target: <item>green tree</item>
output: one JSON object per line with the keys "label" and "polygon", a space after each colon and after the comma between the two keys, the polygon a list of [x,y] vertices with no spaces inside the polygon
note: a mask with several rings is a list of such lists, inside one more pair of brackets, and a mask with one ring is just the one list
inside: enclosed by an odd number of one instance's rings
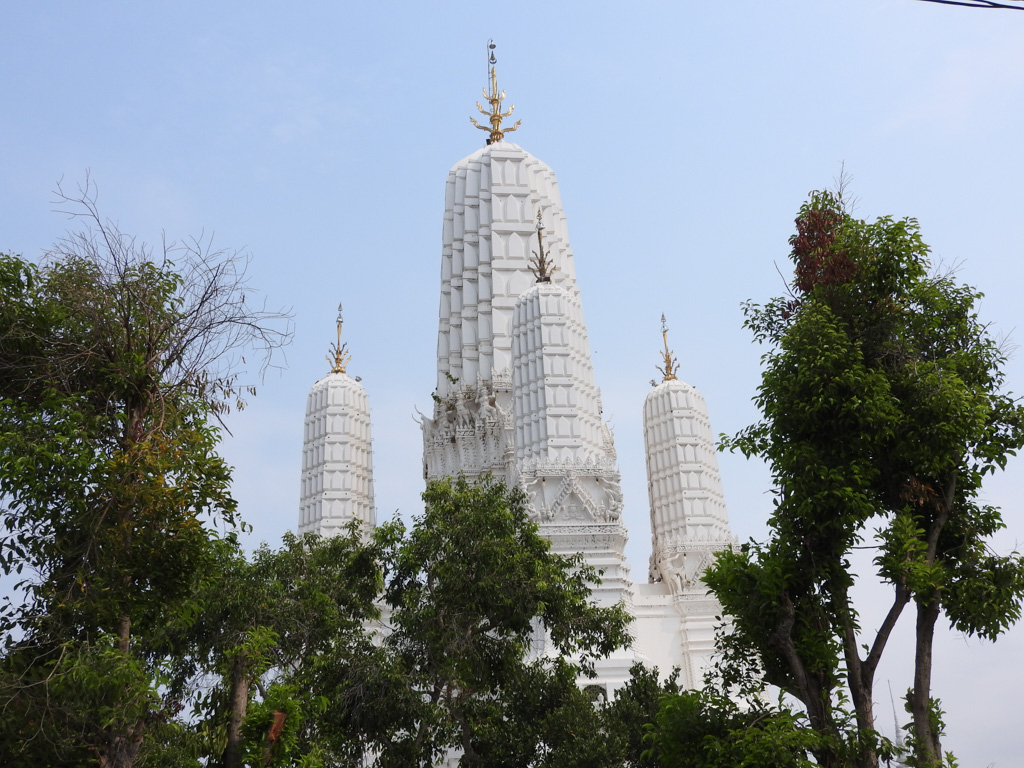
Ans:
{"label": "green tree", "polygon": [[657,744],[652,744],[646,737],[653,729],[665,699],[682,693],[678,683],[679,670],[675,669],[662,681],[658,668],[649,668],[637,663],[632,667],[630,677],[601,711],[601,728],[617,750],[617,759],[611,764],[628,768],[654,768],[661,764],[662,748]]}
{"label": "green tree", "polygon": [[[397,700],[407,710],[405,719],[379,748],[381,766],[433,766],[449,748],[461,751],[461,765],[511,766],[543,763],[569,736],[556,728],[568,721],[554,712],[592,713],[593,706],[579,690],[576,680],[593,672],[593,662],[628,641],[628,616],[622,607],[600,608],[591,602],[590,586],[599,576],[580,559],[557,556],[527,517],[523,494],[488,478],[474,485],[462,478],[431,482],[423,496],[427,509],[406,535],[400,523],[382,532],[390,553],[385,562],[385,623],[391,627],[381,640],[394,662],[392,677],[404,680],[406,693]],[[544,635],[555,653],[530,658],[535,635]]]}
{"label": "green tree", "polygon": [[773,707],[756,697],[745,700],[743,706],[714,687],[710,686],[696,691],[681,691],[662,697],[655,723],[648,731],[649,759],[657,758],[658,762],[650,764],[674,768],[732,768],[743,764],[762,768],[810,768],[817,765],[810,756],[820,750],[818,733],[803,726],[803,718],[786,707]]}
{"label": "green tree", "polygon": [[[381,590],[381,553],[372,541],[363,541],[354,526],[343,535],[327,538],[286,534],[282,547],[274,551],[265,544],[249,559],[236,547],[226,547],[218,573],[203,585],[198,597],[205,609],[193,629],[194,650],[183,658],[177,684],[194,709],[193,728],[209,736],[205,757],[228,768],[237,768],[243,764],[284,765],[313,756],[332,764],[359,764],[364,752],[363,732],[381,718],[366,713],[389,705],[365,689],[365,664],[377,658],[367,624],[380,617],[375,601]],[[211,686],[202,684],[212,678],[219,682]]]}
{"label": "green tree", "polygon": [[22,713],[18,722],[5,717],[2,751],[10,763],[75,764],[90,761],[106,766],[132,766],[144,751],[147,735],[169,720],[176,705],[160,695],[169,659],[184,640],[177,630],[188,625],[199,609],[192,592],[198,578],[215,566],[214,525],[235,525],[237,512],[229,491],[229,468],[215,452],[218,435],[209,419],[240,403],[237,364],[247,349],[271,353],[288,335],[277,328],[280,316],[245,302],[244,258],[211,250],[199,241],[183,247],[167,242],[158,256],[99,216],[89,187],[76,199],[64,198],[88,224],[56,245],[41,267],[5,255],[0,265],[0,488],[3,498],[2,569],[27,576],[19,586],[21,600],[8,600],[0,617],[4,651],[0,683],[0,701]]}
{"label": "green tree", "polygon": [[[795,272],[789,296],[746,308],[746,325],[768,349],[756,401],[764,419],[723,444],[769,462],[777,492],[768,541],[722,555],[705,578],[736,628],[726,652],[735,663],[756,658],[763,679],[795,697],[806,709],[809,725],[823,737],[814,754],[821,765],[876,766],[880,755],[872,708],[874,674],[893,627],[909,603],[916,613],[916,652],[908,706],[913,717],[911,762],[929,767],[943,760],[935,705],[931,693],[932,645],[937,617],[943,612],[957,630],[991,639],[1018,619],[1024,586],[1024,562],[1018,554],[998,555],[988,548],[988,538],[1004,525],[999,511],[977,500],[983,477],[999,468],[1024,442],[1024,409],[1004,390],[1003,353],[975,312],[979,294],[947,274],[931,273],[926,248],[914,219],[863,221],[849,215],[836,195],[816,192],[800,211],[791,243]],[[876,577],[891,588],[891,602],[885,619],[873,635],[862,628],[851,596],[850,554],[870,535],[877,540]],[[847,721],[846,699],[852,704],[852,724]]]}
{"label": "green tree", "polygon": [[[350,534],[330,540],[287,537],[282,548],[243,556],[232,529],[239,524],[227,466],[217,454],[217,417],[244,404],[237,365],[250,346],[270,354],[287,334],[273,330],[279,317],[247,302],[243,261],[196,243],[181,248],[167,243],[157,256],[99,216],[88,193],[75,200],[89,225],[57,245],[42,265],[0,256],[0,478],[3,573],[22,574],[21,591],[1,608],[0,761],[6,764],[122,767],[158,765],[361,765],[372,755],[382,766],[430,765],[449,748],[463,751],[463,764],[617,766],[598,711],[579,685],[598,659],[629,640],[624,608],[597,608],[589,596],[598,575],[579,558],[556,557],[526,515],[523,495],[492,481],[431,483],[424,495],[426,511],[409,530],[397,523],[380,527],[368,541]],[[541,635],[552,652],[532,653]]]}
{"label": "green tree", "polygon": [[[426,511],[409,529],[399,523],[385,524],[364,541],[354,526],[347,535],[329,539],[287,536],[281,549],[262,548],[248,559],[229,541],[221,541],[221,565],[197,590],[202,615],[191,627],[192,646],[176,663],[170,689],[193,715],[176,735],[179,751],[231,768],[244,764],[363,766],[368,758],[383,766],[434,765],[450,748],[462,752],[463,765],[619,768],[630,745],[639,756],[640,732],[627,745],[623,733],[644,718],[633,704],[626,717],[611,719],[579,685],[594,660],[626,641],[627,618],[621,608],[601,609],[591,604],[589,583],[597,576],[577,559],[558,558],[527,517],[521,494],[489,479],[479,485],[455,480],[430,483],[425,493]],[[538,657],[532,650],[541,631],[560,653]],[[643,688],[646,722],[653,721],[655,693]]]}

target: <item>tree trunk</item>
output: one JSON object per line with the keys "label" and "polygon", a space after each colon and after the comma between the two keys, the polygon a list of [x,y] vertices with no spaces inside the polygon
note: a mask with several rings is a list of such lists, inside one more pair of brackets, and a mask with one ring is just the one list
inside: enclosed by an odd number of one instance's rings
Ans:
{"label": "tree trunk", "polygon": [[128,733],[114,737],[108,750],[97,755],[101,768],[132,768],[142,746],[145,727],[145,722],[140,720]]}
{"label": "tree trunk", "polygon": [[[814,672],[808,669],[798,651],[792,637],[792,631],[796,617],[795,607],[788,594],[783,593],[780,599],[783,615],[781,622],[769,640],[769,644],[779,652],[788,666],[793,678],[794,685],[786,688],[787,692],[791,694],[803,703],[807,711],[809,723],[814,730],[823,735],[834,735],[837,731],[832,713],[831,702],[832,687],[820,672]],[[831,749],[813,751],[814,756],[823,768],[838,768],[841,762],[836,754]]]}
{"label": "tree trunk", "polygon": [[[101,768],[131,768],[142,746],[146,725],[146,718],[141,718],[130,725],[121,719],[103,729],[104,735],[100,737],[105,746],[96,749],[96,758]],[[126,663],[129,663],[131,627],[131,618],[127,615],[123,615],[118,619],[117,632],[117,648],[126,658]]]}
{"label": "tree trunk", "polygon": [[[848,613],[844,617],[843,635],[844,651],[848,673],[848,681],[857,717],[858,729],[862,731],[874,731],[873,702],[873,689],[874,675],[879,661],[893,629],[904,608],[909,601],[911,595],[902,581],[895,585],[894,599],[866,657],[862,661],[859,651],[855,627]],[[866,768],[877,768],[879,763],[876,749],[872,745],[864,748],[858,759],[860,764]]]}
{"label": "tree trunk", "polygon": [[920,766],[937,766],[941,764],[942,756],[939,725],[934,719],[930,690],[934,631],[935,624],[940,611],[939,597],[935,597],[927,604],[918,604],[916,635],[914,685],[910,695],[910,704],[914,730],[915,756]]}
{"label": "tree trunk", "polygon": [[[914,684],[910,696],[910,704],[914,730],[915,754],[920,766],[937,766],[941,764],[940,725],[932,710],[931,683],[932,655],[935,625],[941,609],[940,597],[938,591],[941,585],[935,584],[935,594],[926,602],[917,602]],[[927,546],[925,554],[925,564],[931,566],[937,561],[940,536],[952,513],[958,477],[953,472],[947,481],[942,495],[935,507],[935,516],[927,530]]]}
{"label": "tree trunk", "polygon": [[246,715],[249,698],[249,680],[243,653],[237,653],[234,659],[231,670],[231,681],[229,695],[229,718],[227,730],[227,742],[222,758],[223,768],[241,768],[243,759],[242,740],[242,724]]}
{"label": "tree trunk", "polygon": [[[873,700],[873,670],[866,669],[859,655],[855,630],[846,616],[844,631],[844,649],[847,667],[848,684],[855,710],[858,730],[865,734],[874,731]],[[857,765],[861,768],[878,768],[878,759],[876,750],[870,741],[864,741],[857,756]]]}
{"label": "tree trunk", "polygon": [[117,646],[120,651],[124,654],[128,654],[130,646],[131,618],[127,615],[122,615],[119,620],[117,635],[118,639]]}

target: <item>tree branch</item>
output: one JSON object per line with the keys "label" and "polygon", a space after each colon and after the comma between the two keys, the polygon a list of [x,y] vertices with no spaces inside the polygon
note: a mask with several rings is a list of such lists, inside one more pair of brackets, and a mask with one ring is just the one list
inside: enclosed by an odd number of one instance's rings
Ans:
{"label": "tree branch", "polygon": [[873,675],[889,637],[903,609],[909,601],[910,597],[909,591],[904,584],[897,584],[895,598],[875,637],[868,655],[864,661],[864,666],[868,669],[868,674]]}

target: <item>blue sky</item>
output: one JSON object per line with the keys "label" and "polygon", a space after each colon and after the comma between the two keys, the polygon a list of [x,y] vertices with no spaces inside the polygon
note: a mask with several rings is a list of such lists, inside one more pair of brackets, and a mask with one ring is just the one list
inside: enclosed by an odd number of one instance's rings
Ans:
{"label": "blue sky", "polygon": [[[225,451],[236,468],[236,493],[256,539],[275,541],[296,523],[302,416],[306,391],[324,372],[338,301],[345,303],[345,335],[373,407],[378,515],[418,510],[421,442],[413,415],[429,409],[434,377],[444,179],[450,166],[480,146],[483,135],[468,123],[486,80],[485,44],[496,39],[500,82],[523,124],[513,140],[552,166],[559,178],[605,413],[613,422],[623,478],[634,578],[645,579],[649,534],[639,410],[660,357],[659,316],[666,313],[683,378],[704,391],[716,432],[733,432],[757,418],[752,405],[761,353],[742,326],[741,301],[766,299],[782,291],[793,217],[809,190],[831,186],[844,163],[861,216],[915,216],[936,257],[986,293],[981,314],[1012,341],[1022,316],[1024,217],[1020,214],[1024,173],[1024,13],[960,9],[904,0],[742,0],[726,3],[538,3],[331,3],[65,2],[8,4],[0,13],[0,179],[0,249],[36,258],[71,225],[50,203],[58,179],[73,187],[91,173],[103,213],[150,243],[206,232],[218,246],[251,252],[251,280],[273,306],[295,311],[295,342],[245,412],[232,416]],[[1016,629],[993,646],[949,634],[938,647],[936,687],[951,724],[947,745],[968,765],[1011,765],[1019,760],[1015,730],[1024,701],[1024,631]],[[734,456],[720,458],[733,529],[741,539],[762,536],[771,501],[765,468]],[[1009,530],[998,546],[1010,550],[1023,535],[1021,462],[985,487],[990,500],[1003,506]],[[905,635],[882,673],[898,696],[909,683]],[[1007,365],[1010,389],[1024,390],[1024,364],[1019,353]],[[891,721],[884,682],[879,682],[881,726]],[[865,625],[871,624],[876,594],[865,590]]]}

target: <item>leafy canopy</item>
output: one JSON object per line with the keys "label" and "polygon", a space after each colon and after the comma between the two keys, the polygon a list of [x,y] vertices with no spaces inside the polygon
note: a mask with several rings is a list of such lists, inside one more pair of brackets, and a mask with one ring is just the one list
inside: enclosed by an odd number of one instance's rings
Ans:
{"label": "leafy canopy", "polygon": [[[935,621],[941,610],[958,630],[992,639],[1019,618],[1024,584],[1024,563],[1018,554],[1000,555],[989,550],[988,538],[1004,525],[998,511],[977,499],[984,476],[1002,467],[1024,442],[1024,410],[1004,388],[1004,353],[976,312],[980,293],[957,282],[954,275],[933,272],[916,220],[883,217],[871,223],[851,217],[836,194],[815,192],[797,215],[797,232],[790,240],[794,274],[789,294],[762,305],[746,304],[746,325],[767,348],[761,385],[755,398],[763,419],[723,442],[725,447],[767,460],[777,492],[768,541],[723,554],[705,578],[733,623],[734,634],[725,640],[727,679],[733,683],[760,679],[794,696],[806,708],[809,725],[826,740],[814,755],[824,765],[876,765],[883,742],[876,740],[872,702],[873,675],[893,627],[908,604],[919,614],[909,705],[914,715],[916,764],[928,765],[941,758],[937,729],[929,727],[931,647]],[[892,602],[879,630],[864,632],[852,596],[851,552],[872,537],[876,543],[875,577],[891,589]]]}
{"label": "leafy canopy", "polygon": [[245,302],[245,257],[211,250],[207,242],[167,243],[157,255],[98,214],[90,184],[74,198],[58,194],[84,226],[56,244],[41,265],[0,254],[0,572],[22,579],[0,610],[0,703],[20,716],[6,719],[0,738],[0,761],[57,764],[91,759],[108,766],[127,766],[142,760],[148,733],[163,732],[178,705],[163,695],[173,663],[187,644],[187,630],[203,607],[195,595],[196,584],[217,566],[217,532],[237,525],[237,510],[229,489],[230,469],[215,452],[219,434],[211,421],[241,399],[237,381],[242,354],[270,355],[290,334],[279,326],[285,317]]}

